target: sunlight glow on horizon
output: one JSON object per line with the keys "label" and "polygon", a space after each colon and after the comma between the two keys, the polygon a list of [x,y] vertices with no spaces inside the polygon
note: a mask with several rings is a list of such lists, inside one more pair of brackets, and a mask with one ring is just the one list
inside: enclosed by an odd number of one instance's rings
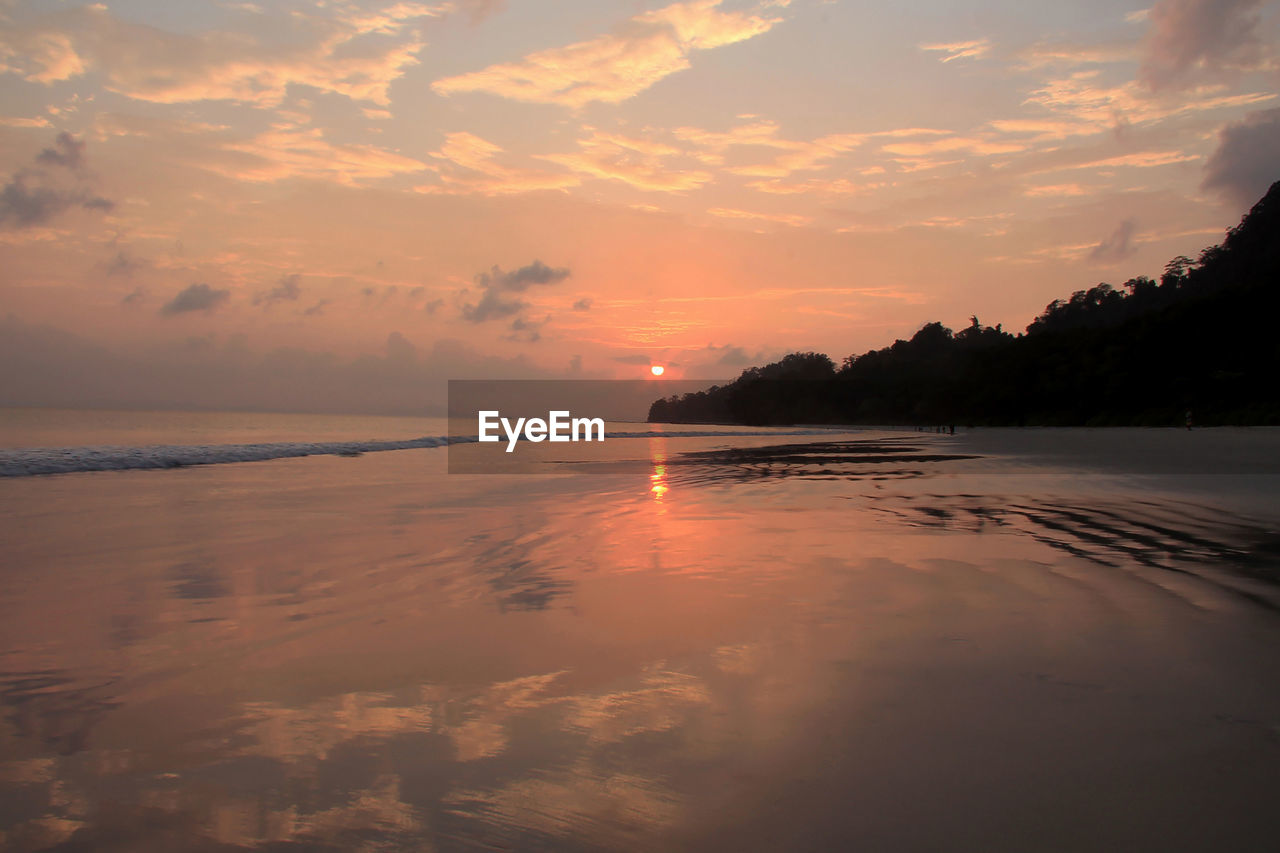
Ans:
{"label": "sunlight glow on horizon", "polygon": [[0,378],[9,403],[392,412],[426,404],[421,389],[444,378],[647,376],[654,379],[726,379],[794,352],[821,351],[835,360],[888,346],[934,321],[959,330],[970,320],[1022,330],[1050,303],[1105,280],[1115,286],[1217,242],[1280,173],[1280,102],[1272,67],[1280,15],[1253,15],[1254,4],[1224,4],[1221,39],[1171,8],[1211,8],[1217,0],[1124,0],[1118,5],[1030,4],[1015,14],[997,0],[976,0],[960,13],[942,0],[886,6],[873,15],[849,0],[647,0],[588,4],[444,3],[236,4],[196,0],[177,14],[159,0],[87,5],[0,0],[0,301],[0,356],[19,368]]}

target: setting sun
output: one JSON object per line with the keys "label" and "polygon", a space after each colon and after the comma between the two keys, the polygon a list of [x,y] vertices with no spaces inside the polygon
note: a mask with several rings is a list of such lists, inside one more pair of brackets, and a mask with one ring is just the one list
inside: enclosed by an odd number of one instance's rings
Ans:
{"label": "setting sun", "polygon": [[652,365],[650,369],[653,376],[661,376],[665,373],[665,368],[661,365]]}

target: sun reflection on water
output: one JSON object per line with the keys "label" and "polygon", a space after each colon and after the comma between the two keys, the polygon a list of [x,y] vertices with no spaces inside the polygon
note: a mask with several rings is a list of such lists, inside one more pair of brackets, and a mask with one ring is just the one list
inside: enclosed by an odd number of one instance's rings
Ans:
{"label": "sun reflection on water", "polygon": [[658,438],[650,438],[650,458],[653,468],[650,474],[650,493],[655,500],[661,501],[668,492],[665,440]]}

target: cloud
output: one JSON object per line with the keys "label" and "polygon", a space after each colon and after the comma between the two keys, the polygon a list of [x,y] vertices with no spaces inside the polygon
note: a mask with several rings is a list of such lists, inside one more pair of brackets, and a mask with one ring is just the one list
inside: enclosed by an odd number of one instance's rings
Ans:
{"label": "cloud", "polygon": [[662,160],[679,153],[677,149],[658,143],[594,131],[591,136],[578,141],[580,152],[560,155],[541,155],[540,159],[560,164],[576,172],[599,178],[617,180],[638,189],[648,191],[679,192],[695,189],[712,180],[712,175],[706,171],[664,168]]}
{"label": "cloud", "polygon": [[960,42],[925,44],[919,45],[920,50],[940,52],[947,54],[939,58],[941,62],[946,63],[959,59],[976,59],[984,57],[989,53],[991,45],[987,39],[983,39]]}
{"label": "cloud", "polygon": [[[1203,87],[1182,92],[1170,92],[1153,96],[1141,83],[1134,81],[1114,86],[1100,84],[1101,72],[1097,69],[1075,71],[1065,77],[1052,79],[1030,93],[1025,104],[1040,106],[1062,118],[1055,118],[1050,121],[1066,121],[1078,127],[1074,131],[1066,123],[1057,129],[1059,135],[1085,135],[1116,130],[1122,127],[1155,123],[1172,117],[1254,105],[1276,98],[1275,92],[1248,92],[1224,94],[1216,87]],[[992,121],[990,125],[1003,132],[1022,133],[1035,127],[1014,121]],[[1052,126],[1046,124],[1044,134],[1052,132]]]}
{"label": "cloud", "polygon": [[306,309],[302,311],[302,315],[307,317],[322,316],[327,306],[333,301],[329,299],[322,299]]}
{"label": "cloud", "polygon": [[[536,285],[551,285],[570,277],[570,270],[566,268],[552,268],[536,260],[531,264],[512,271],[504,271],[496,265],[488,272],[475,275],[475,284],[483,291],[479,302],[464,304],[461,309],[462,317],[472,323],[481,323],[489,320],[515,317],[515,322],[521,322],[520,313],[529,306],[525,301],[510,297],[510,293],[521,293]],[[524,327],[518,329],[513,326],[513,331],[527,331]]]}
{"label": "cloud", "polygon": [[52,125],[47,118],[41,117],[30,118],[24,117],[6,116],[8,117],[0,117],[0,126],[20,128],[51,128]]}
{"label": "cloud", "polygon": [[92,192],[88,181],[82,173],[84,143],[65,133],[59,133],[53,147],[44,149],[34,158],[33,165],[16,172],[0,190],[0,227],[8,225],[18,228],[27,228],[47,223],[64,212],[74,208],[106,212],[113,209],[115,203]]}
{"label": "cloud", "polygon": [[477,25],[489,17],[504,10],[506,6],[506,0],[456,0],[452,5],[456,10],[466,15],[472,25]]}
{"label": "cloud", "polygon": [[65,131],[58,134],[53,147],[43,149],[36,157],[36,162],[42,165],[62,166],[74,170],[80,168],[83,162],[85,143],[76,139]]}
{"label": "cloud", "polygon": [[868,135],[860,134],[832,134],[806,142],[796,142],[778,139],[771,147],[784,149],[784,153],[777,156],[772,162],[727,168],[730,173],[751,177],[768,178],[784,178],[797,171],[819,170],[827,167],[824,161],[848,152],[861,145]]}
{"label": "cloud", "polygon": [[1272,183],[1280,179],[1280,108],[1249,113],[1242,121],[1229,124],[1221,130],[1218,146],[1206,163],[1202,188],[1219,192],[1234,202],[1247,207],[1264,195]]}
{"label": "cloud", "polygon": [[1022,143],[1004,142],[975,137],[950,136],[920,141],[900,142],[890,143],[882,146],[883,151],[890,154],[911,158],[927,157],[933,154],[955,152],[967,152],[979,155],[986,155],[1016,153],[1025,150],[1026,146]]}
{"label": "cloud", "polygon": [[478,303],[463,305],[461,312],[463,318],[473,323],[480,323],[495,319],[500,319],[518,314],[527,307],[527,303],[521,300],[504,298],[497,292],[486,289]]}
{"label": "cloud", "polygon": [[388,336],[385,346],[387,361],[403,363],[411,363],[417,360],[417,348],[398,331],[392,331]]}
{"label": "cloud", "polygon": [[1078,183],[1065,183],[1067,184],[1043,185],[1029,186],[1024,191],[1024,195],[1031,197],[1059,197],[1082,196],[1087,194],[1087,190]]}
{"label": "cloud", "polygon": [[373,34],[394,35],[399,34],[408,22],[422,18],[439,17],[453,10],[453,4],[445,3],[435,5],[413,2],[405,2],[401,1],[388,5],[377,5],[372,9],[364,9],[352,4],[342,4],[337,7],[336,19],[351,28],[359,35]]}
{"label": "cloud", "polygon": [[105,270],[108,276],[121,276],[128,277],[138,270],[146,266],[146,262],[136,258],[125,250],[121,250],[105,264]]}
{"label": "cloud", "polygon": [[1112,233],[1091,250],[1088,257],[1091,262],[1100,263],[1114,263],[1129,257],[1136,251],[1136,247],[1132,245],[1132,240],[1136,231],[1136,222],[1130,218],[1121,222]]}
{"label": "cloud", "polygon": [[541,339],[541,328],[550,321],[550,314],[539,321],[534,321],[518,315],[512,322],[510,327],[512,334],[505,336],[507,340],[535,343]]}
{"label": "cloud", "polygon": [[502,195],[543,190],[561,190],[580,185],[580,179],[574,175],[509,167],[496,162],[494,158],[504,150],[479,136],[465,132],[446,133],[446,140],[439,150],[431,153],[432,157],[446,161],[451,165],[449,169],[436,169],[441,183],[422,185],[414,188],[417,192],[429,194],[459,194]]}
{"label": "cloud", "polygon": [[[720,132],[693,127],[678,127],[673,132],[676,137],[695,146],[695,158],[712,165],[722,165],[731,149],[765,149],[780,152],[770,160],[726,168],[731,174],[775,180],[770,183],[762,181],[749,185],[766,191],[787,192],[787,188],[777,189],[776,179],[785,178],[798,171],[816,171],[826,169],[832,160],[852,151],[870,140],[907,140],[954,135],[949,131],[927,128],[911,127],[864,133],[843,133],[829,134],[809,140],[793,140],[778,136],[778,124],[765,120],[758,120]],[[815,184],[815,188],[824,191],[838,193],[851,191],[851,186],[837,181]]]}
{"label": "cloud", "polygon": [[782,20],[741,12],[719,12],[720,0],[692,0],[635,16],[611,34],[528,55],[518,62],[494,65],[482,70],[435,81],[432,89],[445,96],[466,92],[485,92],[513,100],[579,107],[592,102],[618,103],[639,94],[667,76],[689,68],[691,53],[741,42],[765,32]]}
{"label": "cloud", "polygon": [[1170,151],[1142,151],[1079,162],[1069,162],[1043,169],[1028,172],[1029,175],[1065,171],[1088,169],[1112,169],[1121,167],[1136,168],[1151,168],[1194,161],[1200,158],[1196,155],[1174,150]]}
{"label": "cloud", "polygon": [[742,367],[751,363],[751,357],[744,348],[734,345],[725,345],[721,348],[709,344],[708,349],[713,351],[720,351],[720,356],[716,359],[715,364],[733,367]]}
{"label": "cloud", "polygon": [[297,10],[279,19],[297,30],[282,44],[267,44],[248,32],[209,32],[196,35],[168,32],[152,26],[117,19],[101,3],[53,13],[23,27],[9,27],[0,36],[0,56],[5,70],[23,75],[27,80],[49,84],[97,71],[106,89],[136,100],[168,104],[225,99],[269,108],[280,105],[291,86],[304,86],[384,106],[389,103],[388,89],[416,60],[424,42],[408,30],[413,20],[441,15],[447,7],[404,2],[373,11],[343,6],[336,15],[326,18]]}
{"label": "cloud", "polygon": [[292,273],[282,276],[272,288],[254,297],[253,304],[269,305],[283,301],[297,301],[300,296],[300,274]]}
{"label": "cloud", "polygon": [[573,311],[587,312],[591,307],[593,303],[592,299],[588,297],[584,297],[574,302],[572,306]]}
{"label": "cloud", "polygon": [[1131,40],[1096,43],[1040,42],[1019,50],[1014,55],[1022,70],[1031,70],[1052,66],[1076,66],[1136,62],[1138,57],[1138,48]]}
{"label": "cloud", "polygon": [[1255,32],[1259,19],[1258,12],[1263,0],[1159,0],[1149,11],[1150,26],[1146,42],[1146,52],[1139,73],[1140,80],[1153,91],[1179,84],[1194,70],[1215,70],[1252,61],[1259,43]]}
{"label": "cloud", "polygon": [[712,208],[707,210],[708,214],[718,217],[745,220],[754,220],[771,222],[794,226],[802,226],[810,223],[813,219],[809,216],[786,214],[771,214],[726,208]]}
{"label": "cloud", "polygon": [[240,155],[231,160],[213,161],[204,164],[206,169],[233,179],[257,182],[272,182],[297,177],[321,180],[352,186],[364,181],[420,172],[427,168],[422,162],[375,146],[364,144],[335,145],[325,140],[322,129],[278,126],[247,141],[221,143],[220,151]]}
{"label": "cloud", "polygon": [[846,178],[826,179],[813,179],[797,182],[786,183],[776,179],[762,180],[749,182],[746,186],[757,191],[778,195],[798,195],[809,194],[832,195],[848,195],[879,186],[875,184],[858,185]]}
{"label": "cloud", "polygon": [[199,311],[210,312],[230,300],[230,291],[226,289],[215,289],[204,283],[194,283],[180,292],[160,310],[163,315],[174,315]]}
{"label": "cloud", "polygon": [[95,197],[86,197],[80,193],[64,191],[44,186],[32,185],[29,176],[21,173],[12,178],[0,191],[0,227],[9,224],[19,228],[30,227],[46,223],[70,208],[80,206],[86,209],[109,209],[111,202]]}
{"label": "cloud", "polygon": [[495,265],[489,273],[480,273],[476,281],[484,287],[510,291],[523,292],[533,285],[553,284],[568,278],[572,272],[566,268],[550,268],[537,259],[529,265],[510,272],[504,272]]}
{"label": "cloud", "polygon": [[1000,133],[1017,136],[1029,136],[1031,142],[1057,142],[1069,136],[1090,136],[1109,129],[1092,123],[1070,120],[1040,119],[1001,119],[989,121],[988,125]]}

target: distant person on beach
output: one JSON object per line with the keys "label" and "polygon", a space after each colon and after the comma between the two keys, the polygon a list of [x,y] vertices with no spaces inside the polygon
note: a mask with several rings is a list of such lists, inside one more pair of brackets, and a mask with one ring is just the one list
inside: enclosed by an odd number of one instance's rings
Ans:
{"label": "distant person on beach", "polygon": [[1192,412],[1189,408],[1185,413],[1185,425],[1187,430],[1191,430],[1193,425]]}

